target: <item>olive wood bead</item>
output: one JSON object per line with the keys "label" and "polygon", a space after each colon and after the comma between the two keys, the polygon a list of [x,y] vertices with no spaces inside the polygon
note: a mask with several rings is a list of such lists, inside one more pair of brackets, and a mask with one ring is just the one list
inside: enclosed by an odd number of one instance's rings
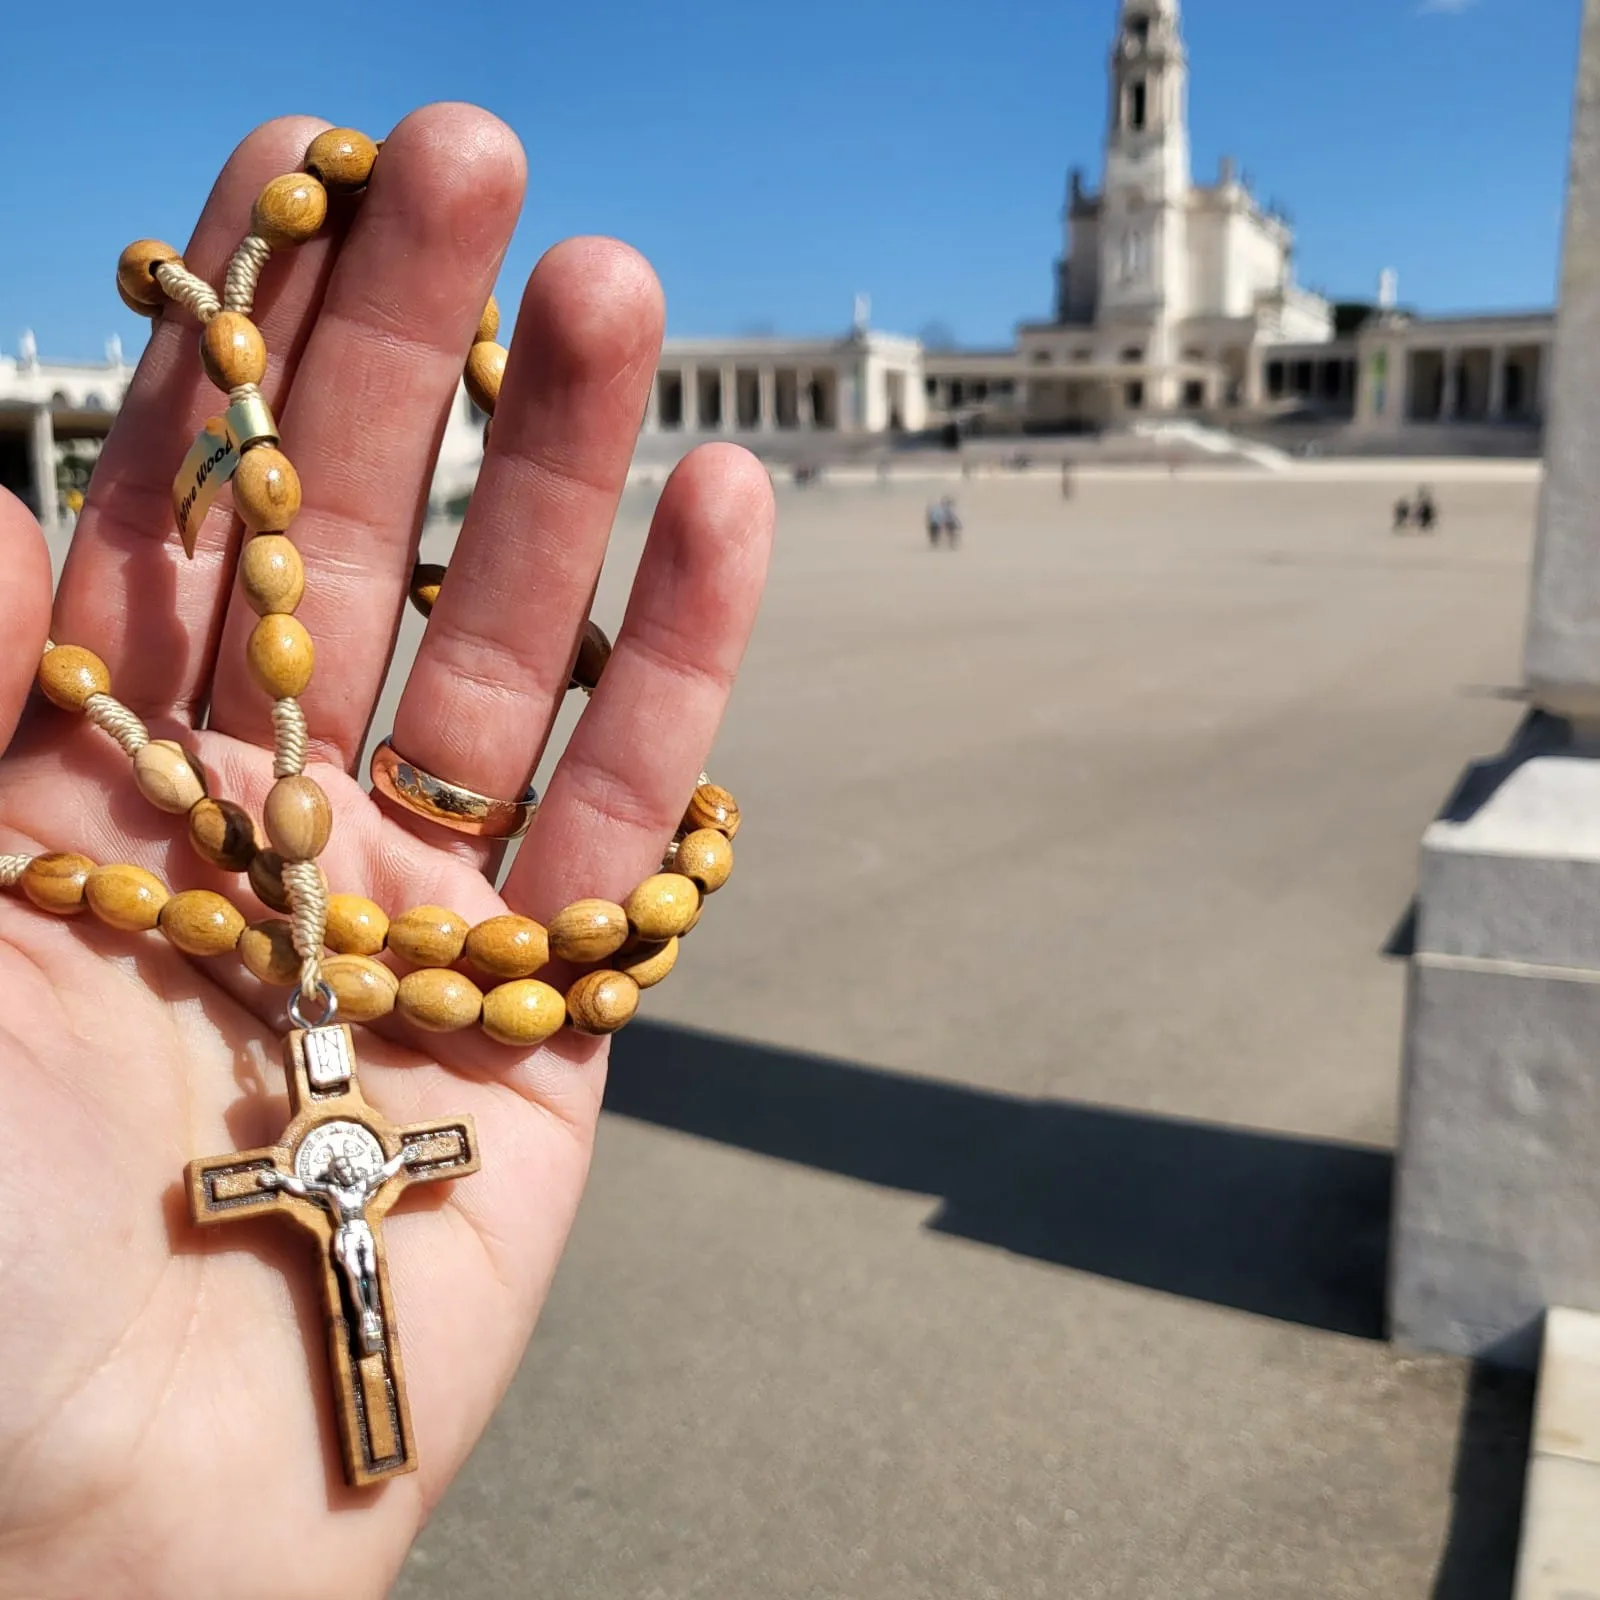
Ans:
{"label": "olive wood bead", "polygon": [[640,995],[639,985],[630,977],[620,971],[600,970],[583,975],[567,990],[566,1003],[569,1021],[575,1029],[586,1034],[609,1034],[623,1027],[636,1013]]}
{"label": "olive wood bead", "polygon": [[327,211],[327,192],[318,178],[308,173],[290,173],[273,179],[262,188],[255,202],[252,215],[252,231],[275,247],[301,243],[313,237],[322,227]]}
{"label": "olive wood bead", "polygon": [[686,833],[708,828],[715,829],[731,841],[738,833],[741,818],[738,806],[730,792],[715,784],[703,783],[697,787],[686,811],[682,826]]}
{"label": "olive wood bead", "polygon": [[248,384],[259,384],[265,375],[267,360],[266,343],[259,329],[247,315],[234,311],[223,311],[214,316],[201,332],[200,345],[202,366],[211,382],[225,390]]}
{"label": "olive wood bead", "polygon": [[523,979],[542,968],[549,961],[549,943],[546,931],[537,921],[518,915],[506,914],[486,920],[472,927],[465,940],[464,951],[466,958],[484,972],[501,979]]}
{"label": "olive wood bead", "polygon": [[244,917],[228,899],[210,890],[184,890],[172,896],[163,907],[158,919],[161,930],[172,944],[185,953],[195,956],[213,956],[229,953],[237,947],[246,927]]}
{"label": "olive wood bead", "polygon": [[299,956],[294,947],[291,923],[279,917],[250,924],[239,938],[238,948],[242,963],[257,978],[271,985],[288,986],[297,981],[301,965]]}
{"label": "olive wood bead", "polygon": [[554,1035],[566,1021],[566,1001],[558,990],[537,979],[526,978],[498,985],[487,992],[483,1000],[482,1027],[490,1037],[503,1044],[531,1047]]}
{"label": "olive wood bead", "polygon": [[329,949],[341,954],[375,956],[383,950],[390,925],[389,918],[375,902],[356,894],[340,893],[329,897],[325,936],[325,942]]}
{"label": "olive wood bead", "polygon": [[125,304],[137,314],[152,317],[158,314],[166,303],[165,295],[152,270],[163,262],[183,262],[179,253],[162,241],[143,238],[128,245],[119,258],[116,275],[117,289]]}
{"label": "olive wood bead", "polygon": [[267,614],[256,624],[247,641],[247,661],[255,681],[273,698],[297,697],[305,691],[313,674],[315,653],[310,634],[295,617],[282,614]]}
{"label": "olive wood bead", "polygon": [[410,585],[409,596],[413,605],[425,617],[429,616],[437,602],[441,586],[447,570],[443,564],[419,562],[414,568]]}
{"label": "olive wood bead", "polygon": [[395,1007],[399,984],[398,976],[387,967],[365,955],[346,953],[325,958],[320,965],[321,978],[333,991],[339,1006],[339,1017],[346,1022],[371,1022],[389,1014]]}
{"label": "olive wood bead", "polygon": [[113,928],[133,932],[146,932],[156,927],[161,909],[170,897],[169,891],[159,878],[145,869],[129,864],[113,864],[94,868],[88,875],[85,893],[87,904],[98,919]]}
{"label": "olive wood bead", "polygon": [[418,967],[447,967],[460,958],[468,930],[465,920],[446,907],[423,905],[405,911],[390,923],[386,940],[387,948]]}
{"label": "olive wood bead", "polygon": [[100,657],[86,648],[72,645],[57,645],[43,654],[38,671],[38,683],[43,693],[53,704],[70,711],[82,711],[91,695],[109,693],[111,680],[108,667]]}
{"label": "olive wood bead", "polygon": [[291,525],[302,504],[302,488],[296,469],[284,452],[272,446],[263,444],[245,450],[231,479],[234,509],[252,533],[282,532]]}
{"label": "olive wood bead", "polygon": [[680,947],[678,938],[674,937],[661,942],[645,942],[616,956],[613,961],[617,969],[633,979],[640,989],[648,988],[662,981],[672,970],[676,963]]}
{"label": "olive wood bead", "polygon": [[713,893],[725,884],[733,868],[733,849],[726,837],[714,829],[706,828],[692,832],[679,841],[674,870],[694,881],[705,895]]}
{"label": "olive wood bead", "polygon": [[568,687],[594,690],[612,653],[612,645],[605,633],[591,619],[585,622]]}
{"label": "olive wood bead", "polygon": [[332,828],[332,812],[328,797],[316,781],[303,773],[279,778],[270,790],[264,806],[263,816],[266,832],[275,850],[287,861],[314,860],[326,847]]}
{"label": "olive wood bead", "polygon": [[269,533],[255,536],[245,543],[240,558],[240,581],[248,603],[258,615],[294,613],[303,597],[305,585],[304,565],[296,546],[283,534]]}
{"label": "olive wood bead", "polygon": [[25,896],[40,909],[64,916],[75,915],[83,909],[88,878],[96,864],[87,857],[72,852],[53,852],[34,857],[22,872],[20,884]]}
{"label": "olive wood bead", "polygon": [[291,909],[287,889],[282,879],[283,859],[276,851],[265,849],[256,851],[247,868],[248,883],[258,899],[275,911],[287,914]]}
{"label": "olive wood bead", "polygon": [[447,968],[430,967],[411,972],[399,981],[396,1007],[405,1020],[426,1031],[440,1032],[455,1031],[477,1023],[482,1013],[484,997],[482,991],[468,978]]}
{"label": "olive wood bead", "polygon": [[150,740],[134,755],[133,774],[136,786],[148,801],[163,811],[176,815],[186,815],[207,793],[204,775],[195,758],[179,744],[170,740]]}
{"label": "olive wood bead", "polygon": [[480,410],[492,415],[496,407],[508,353],[505,348],[491,341],[479,341],[472,346],[465,365],[464,378],[470,397]]}
{"label": "olive wood bead", "polygon": [[191,844],[198,855],[212,865],[229,872],[245,872],[260,848],[253,820],[243,808],[230,801],[206,797],[196,803],[188,813],[188,831]]}
{"label": "olive wood bead", "polygon": [[627,915],[621,906],[607,900],[590,898],[572,903],[557,914],[548,925],[550,951],[557,959],[582,964],[603,960],[622,947],[630,933]]}
{"label": "olive wood bead", "polygon": [[646,941],[659,942],[675,937],[687,928],[700,904],[700,890],[690,878],[678,872],[664,872],[647,877],[624,901],[624,910],[633,929]]}
{"label": "olive wood bead", "polygon": [[494,342],[497,338],[500,325],[500,312],[496,298],[491,293],[480,318],[475,337],[475,343]]}
{"label": "olive wood bead", "polygon": [[317,135],[308,146],[302,164],[306,172],[318,179],[329,190],[348,193],[368,184],[379,147],[370,137],[352,128],[331,128]]}

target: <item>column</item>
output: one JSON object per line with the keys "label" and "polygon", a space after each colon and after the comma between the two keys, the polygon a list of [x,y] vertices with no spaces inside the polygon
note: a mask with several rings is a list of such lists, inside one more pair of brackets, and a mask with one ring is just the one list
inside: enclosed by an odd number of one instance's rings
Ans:
{"label": "column", "polygon": [[776,425],[776,373],[773,367],[764,364],[758,370],[758,430],[765,433],[773,431]]}
{"label": "column", "polygon": [[1492,422],[1503,420],[1505,411],[1505,383],[1507,351],[1504,346],[1498,345],[1492,348],[1487,417]]}
{"label": "column", "polygon": [[37,515],[42,528],[48,532],[56,527],[59,517],[56,471],[55,439],[50,407],[47,403],[33,406],[29,444],[30,469],[35,493]]}
{"label": "column", "polygon": [[690,364],[685,364],[682,369],[683,421],[683,430],[687,433],[694,433],[700,430],[698,375],[698,368]]}
{"label": "column", "polygon": [[1260,409],[1264,392],[1265,350],[1261,347],[1252,344],[1245,350],[1243,399],[1246,409],[1253,410]]}
{"label": "column", "polygon": [[720,382],[721,404],[721,433],[730,434],[738,431],[738,394],[737,371],[735,367],[726,365],[721,369]]}
{"label": "column", "polygon": [[1450,422],[1456,419],[1460,380],[1460,354],[1456,349],[1447,348],[1441,352],[1441,395],[1438,420],[1442,422]]}
{"label": "column", "polygon": [[652,379],[648,394],[646,411],[641,432],[653,434],[659,431],[659,392],[661,376],[659,370]]}
{"label": "column", "polygon": [[797,427],[799,431],[810,431],[814,424],[811,392],[812,374],[810,369],[798,368],[796,374],[796,395]]}

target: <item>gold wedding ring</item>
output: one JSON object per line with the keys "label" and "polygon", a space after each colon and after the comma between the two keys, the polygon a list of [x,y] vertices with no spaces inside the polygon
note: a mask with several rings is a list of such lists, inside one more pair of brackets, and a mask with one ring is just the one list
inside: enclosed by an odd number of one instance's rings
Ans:
{"label": "gold wedding ring", "polygon": [[386,738],[373,751],[368,771],[375,790],[411,812],[454,831],[477,838],[508,839],[519,837],[527,830],[539,802],[536,790],[530,785],[521,801],[509,801],[486,796],[460,785],[450,783],[403,759]]}

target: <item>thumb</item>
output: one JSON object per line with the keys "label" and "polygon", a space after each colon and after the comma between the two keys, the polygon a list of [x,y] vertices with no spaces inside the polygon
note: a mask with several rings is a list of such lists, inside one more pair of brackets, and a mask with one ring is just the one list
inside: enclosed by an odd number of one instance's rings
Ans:
{"label": "thumb", "polygon": [[0,491],[0,751],[10,743],[37,672],[50,621],[52,582],[48,552],[39,525],[15,497]]}

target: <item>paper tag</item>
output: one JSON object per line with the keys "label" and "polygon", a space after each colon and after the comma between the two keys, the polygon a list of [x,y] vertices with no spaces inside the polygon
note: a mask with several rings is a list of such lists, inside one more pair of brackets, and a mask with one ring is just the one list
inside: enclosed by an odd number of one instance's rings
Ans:
{"label": "paper tag", "polygon": [[234,438],[223,417],[214,417],[208,420],[187,454],[173,484],[173,502],[178,531],[187,556],[192,559],[198,530],[222,486],[232,477],[240,456]]}

